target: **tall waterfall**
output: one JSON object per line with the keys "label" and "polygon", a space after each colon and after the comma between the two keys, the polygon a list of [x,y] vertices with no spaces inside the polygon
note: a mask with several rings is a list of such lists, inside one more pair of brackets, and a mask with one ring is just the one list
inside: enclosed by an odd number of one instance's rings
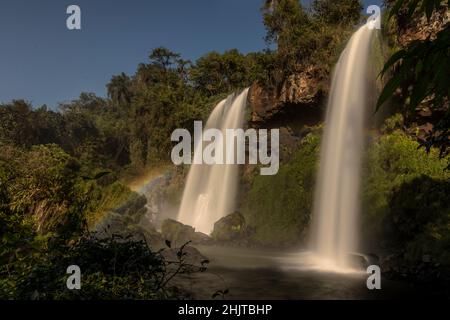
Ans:
{"label": "tall waterfall", "polygon": [[[198,231],[208,234],[212,232],[215,222],[224,216],[233,212],[235,208],[235,201],[237,193],[239,165],[235,164],[216,164],[212,165],[202,164],[192,164],[187,179],[178,216],[178,221],[192,226]],[[232,94],[218,104],[212,112],[208,120],[204,129],[216,129],[220,130],[225,138],[225,130],[243,128],[245,111],[247,99],[248,89],[246,89],[238,95]],[[194,159],[198,159],[202,157],[203,143],[196,146],[194,152]]]}
{"label": "tall waterfall", "polygon": [[357,222],[360,208],[359,200],[361,156],[364,138],[363,131],[367,106],[367,67],[371,41],[376,29],[369,27],[377,21],[370,21],[355,32],[341,55],[334,72],[326,116],[324,137],[321,148],[321,160],[314,205],[312,238],[315,252],[324,264],[333,267],[348,267],[350,263],[349,258],[349,253],[355,252],[358,248]]}

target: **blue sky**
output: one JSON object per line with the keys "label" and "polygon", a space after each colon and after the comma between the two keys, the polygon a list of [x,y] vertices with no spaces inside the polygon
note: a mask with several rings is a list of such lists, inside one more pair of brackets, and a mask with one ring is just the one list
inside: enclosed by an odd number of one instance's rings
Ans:
{"label": "blue sky", "polygon": [[[113,75],[122,72],[133,74],[138,64],[146,61],[151,49],[160,46],[165,46],[174,51],[182,54],[183,58],[194,60],[205,53],[214,50],[221,52],[231,48],[237,48],[243,52],[257,51],[266,47],[263,38],[265,32],[260,12],[262,0],[76,0],[70,1],[62,0],[1,0],[0,9],[0,102],[7,102],[13,99],[23,98],[31,102],[35,107],[44,104],[55,108],[58,102],[67,101],[77,98],[80,92],[93,92],[104,97],[106,93],[105,85]],[[82,31],[69,31],[66,27],[66,8],[72,4],[80,5],[82,13]],[[382,0],[365,0],[365,4],[380,4]]]}

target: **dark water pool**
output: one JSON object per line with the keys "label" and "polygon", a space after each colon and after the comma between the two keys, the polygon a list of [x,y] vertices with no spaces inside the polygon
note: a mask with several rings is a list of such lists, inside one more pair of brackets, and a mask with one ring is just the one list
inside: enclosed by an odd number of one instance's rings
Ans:
{"label": "dark water pool", "polygon": [[308,253],[272,251],[241,248],[234,248],[205,246],[197,249],[210,260],[207,272],[188,275],[182,275],[173,283],[190,292],[195,299],[211,299],[213,293],[219,290],[229,289],[226,299],[383,299],[421,298],[419,293],[411,284],[381,279],[381,290],[369,290],[366,285],[368,275],[363,271],[355,272],[347,270],[329,271],[316,268],[310,264]]}

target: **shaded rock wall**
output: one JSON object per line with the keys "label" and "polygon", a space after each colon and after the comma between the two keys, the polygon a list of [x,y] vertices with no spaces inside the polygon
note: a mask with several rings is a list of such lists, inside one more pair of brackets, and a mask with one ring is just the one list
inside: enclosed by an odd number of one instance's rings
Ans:
{"label": "shaded rock wall", "polygon": [[269,122],[282,118],[285,115],[308,113],[308,118],[311,118],[311,113],[315,115],[317,121],[319,121],[322,114],[321,104],[324,96],[324,80],[321,75],[320,71],[311,66],[299,73],[289,76],[280,83],[273,85],[266,85],[255,82],[249,90],[248,101],[250,108],[250,125],[266,127]]}

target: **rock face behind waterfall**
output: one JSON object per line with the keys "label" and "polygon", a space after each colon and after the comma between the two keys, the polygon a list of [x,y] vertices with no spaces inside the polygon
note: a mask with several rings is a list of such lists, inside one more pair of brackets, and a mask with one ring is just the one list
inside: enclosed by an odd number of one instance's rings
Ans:
{"label": "rock face behind waterfall", "polygon": [[[259,166],[248,164],[244,165],[241,171],[241,183],[239,197],[240,206],[238,209],[246,219],[247,229],[251,231],[249,235],[236,243],[240,246],[246,243],[251,246],[265,245],[273,247],[283,247],[293,245],[297,240],[289,236],[290,241],[286,241],[286,237],[279,235],[278,229],[265,231],[261,224],[255,216],[261,217],[259,210],[253,204],[257,197],[251,197],[259,192],[259,187],[274,193],[281,191],[272,189],[269,185],[274,185],[283,178],[283,172],[287,165],[291,163],[302,148],[304,138],[320,130],[319,126],[323,120],[325,108],[325,98],[327,94],[330,80],[326,70],[318,66],[310,64],[298,69],[298,71],[289,75],[283,75],[269,83],[255,82],[250,88],[248,96],[248,104],[249,112],[247,113],[248,127],[258,129],[279,129],[279,150],[280,172],[274,176],[262,178],[259,174]],[[290,213],[280,216],[280,226],[284,223],[284,219],[292,221],[304,221],[300,219],[296,219]],[[276,196],[272,197],[281,203],[282,196]],[[299,240],[303,237],[300,232],[295,235]],[[272,215],[278,215],[278,212],[273,212]],[[296,210],[295,215],[300,213]],[[279,242],[275,240],[282,238]]]}
{"label": "rock face behind waterfall", "polygon": [[262,125],[269,122],[278,116],[282,116],[284,113],[307,115],[307,117],[313,117],[315,121],[320,121],[322,111],[320,107],[324,94],[324,80],[320,71],[316,68],[311,66],[299,73],[288,76],[287,78],[272,85],[263,85],[257,82],[252,85],[249,92],[248,100],[251,110],[251,123],[255,125]]}
{"label": "rock face behind waterfall", "polygon": [[[280,161],[284,162],[288,161],[293,152],[299,148],[300,140],[308,134],[311,128],[321,123],[324,113],[324,98],[327,93],[329,85],[329,80],[324,70],[313,65],[309,65],[300,71],[268,84],[256,82],[250,87],[248,97],[248,105],[250,110],[250,114],[248,119],[248,126],[257,129],[279,129],[280,139]],[[249,168],[245,168],[244,171],[249,171]]]}

